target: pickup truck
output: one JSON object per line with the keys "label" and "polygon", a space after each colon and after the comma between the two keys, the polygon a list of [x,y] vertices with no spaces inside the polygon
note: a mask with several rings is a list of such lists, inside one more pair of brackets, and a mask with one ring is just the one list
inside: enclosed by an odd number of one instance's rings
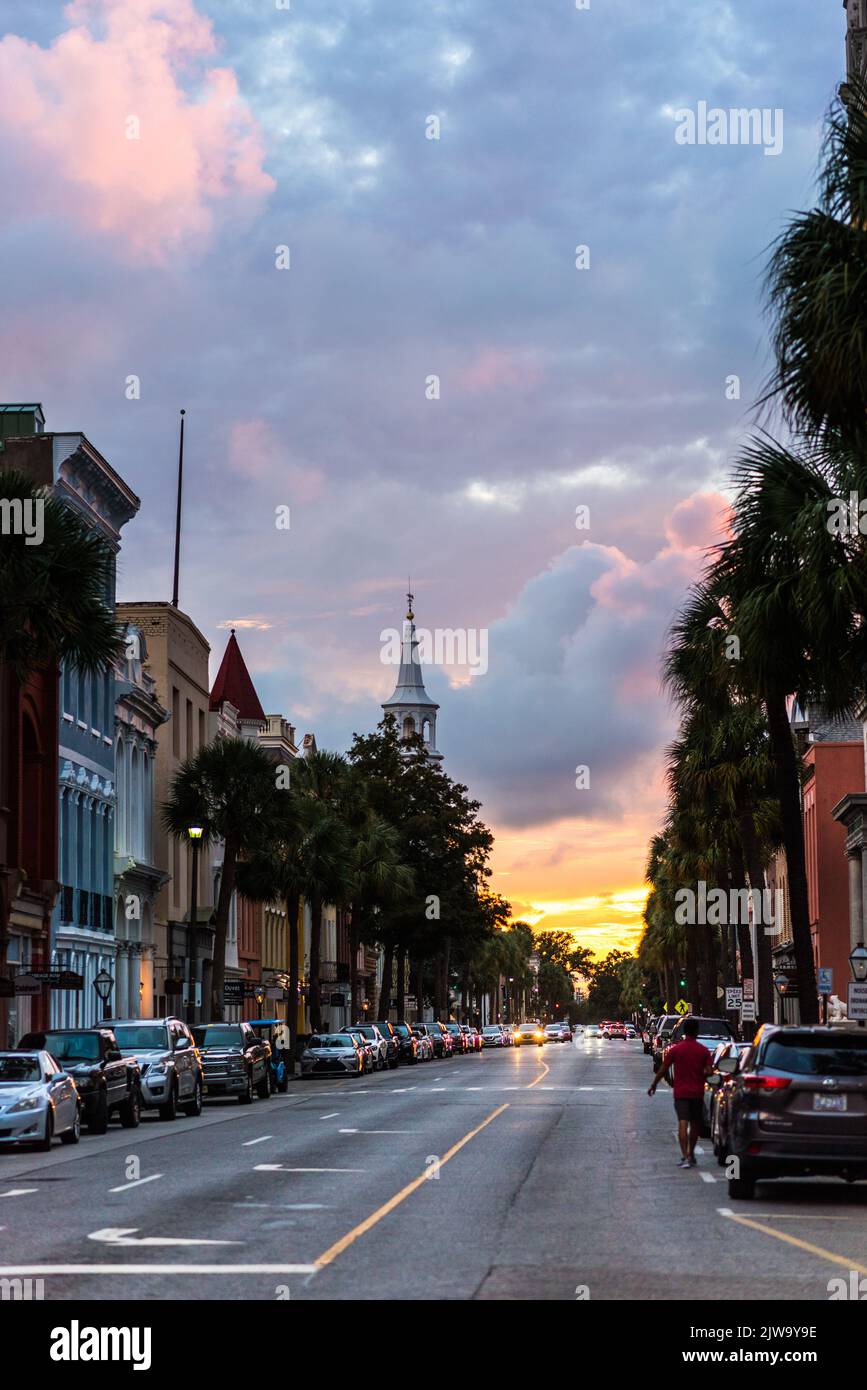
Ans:
{"label": "pickup truck", "polygon": [[123,1057],[112,1028],[98,1026],[90,1029],[56,1029],[27,1033],[18,1044],[18,1050],[45,1049],[75,1081],[82,1104],[82,1117],[90,1133],[105,1134],[112,1115],[117,1114],[123,1127],[134,1128],[140,1123],[141,1101],[141,1067],[134,1057]]}

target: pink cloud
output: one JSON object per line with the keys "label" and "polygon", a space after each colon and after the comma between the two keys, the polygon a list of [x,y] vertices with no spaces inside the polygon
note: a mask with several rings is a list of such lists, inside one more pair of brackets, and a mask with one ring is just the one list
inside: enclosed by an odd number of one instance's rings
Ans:
{"label": "pink cloud", "polygon": [[256,418],[235,423],[229,432],[228,453],[230,467],[239,476],[253,480],[271,482],[280,488],[279,500],[288,505],[314,502],[321,493],[323,477],[319,469],[291,462],[288,458],[288,447],[265,420]]}
{"label": "pink cloud", "polygon": [[536,369],[529,366],[510,352],[494,348],[489,348],[481,351],[476,358],[460,375],[458,384],[464,390],[471,393],[490,391],[505,386],[522,386],[536,383],[541,375]]}
{"label": "pink cloud", "polygon": [[731,506],[728,500],[719,493],[696,493],[678,503],[666,523],[666,536],[672,549],[680,551],[696,548],[705,550],[720,543],[726,539],[730,531]]}
{"label": "pink cloud", "polygon": [[[18,161],[19,188],[15,199],[5,199],[3,216],[61,213],[86,231],[107,235],[122,258],[161,264],[172,253],[207,242],[212,232],[216,204],[244,207],[266,195],[275,185],[262,168],[263,146],[258,126],[239,94],[233,70],[205,64],[217,49],[211,21],[196,11],[193,0],[74,0],[64,11],[71,26],[46,49],[11,34],[0,40],[0,135]],[[138,122],[138,138],[128,138]]]}

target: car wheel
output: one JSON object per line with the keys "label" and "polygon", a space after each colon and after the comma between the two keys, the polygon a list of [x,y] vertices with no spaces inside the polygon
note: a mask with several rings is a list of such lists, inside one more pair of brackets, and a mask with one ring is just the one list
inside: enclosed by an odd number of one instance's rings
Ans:
{"label": "car wheel", "polygon": [[289,1082],[288,1072],[277,1083],[277,1091],[282,1094],[288,1092]]}
{"label": "car wheel", "polygon": [[35,1142],[34,1147],[37,1152],[47,1152],[51,1149],[53,1136],[53,1115],[50,1107],[46,1114],[45,1126],[43,1136],[41,1139]]}
{"label": "car wheel", "polygon": [[390,1058],[387,1063],[389,1070],[394,1070],[398,1068],[399,1064],[399,1060],[396,1058]]}
{"label": "car wheel", "polygon": [[197,1076],[195,1081],[194,1094],[192,1101],[185,1103],[182,1108],[185,1115],[192,1118],[198,1117],[202,1113],[203,1097],[202,1082],[201,1077]]}
{"label": "car wheel", "polygon": [[118,1111],[121,1123],[124,1128],[135,1128],[139,1126],[141,1114],[141,1099],[139,1090],[136,1085],[132,1090],[127,1100],[118,1107]]}
{"label": "car wheel", "polygon": [[270,1071],[267,1065],[265,1071],[263,1078],[256,1086],[256,1093],[258,1098],[268,1100],[271,1096]]}
{"label": "car wheel", "polygon": [[244,1105],[252,1104],[253,1098],[253,1089],[252,1074],[248,1071],[245,1089],[238,1097],[239,1104]]}
{"label": "car wheel", "polygon": [[108,1131],[109,1115],[107,1092],[103,1089],[98,1093],[88,1117],[88,1130],[90,1134],[103,1135]]}
{"label": "car wheel", "polygon": [[167,1121],[174,1121],[177,1117],[178,1112],[176,1087],[173,1081],[170,1087],[168,1099],[165,1103],[159,1106],[158,1111],[160,1119]]}
{"label": "car wheel", "polygon": [[81,1130],[81,1119],[80,1106],[76,1106],[73,1126],[67,1131],[60,1136],[61,1143],[68,1145],[78,1144],[80,1140]]}

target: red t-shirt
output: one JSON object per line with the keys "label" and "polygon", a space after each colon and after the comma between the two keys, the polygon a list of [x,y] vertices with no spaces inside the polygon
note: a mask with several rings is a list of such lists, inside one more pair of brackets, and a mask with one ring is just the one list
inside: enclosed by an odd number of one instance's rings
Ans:
{"label": "red t-shirt", "polygon": [[670,1047],[667,1054],[667,1060],[673,1063],[674,1075],[673,1087],[675,1099],[701,1099],[704,1094],[706,1068],[711,1059],[710,1051],[695,1039],[686,1038]]}

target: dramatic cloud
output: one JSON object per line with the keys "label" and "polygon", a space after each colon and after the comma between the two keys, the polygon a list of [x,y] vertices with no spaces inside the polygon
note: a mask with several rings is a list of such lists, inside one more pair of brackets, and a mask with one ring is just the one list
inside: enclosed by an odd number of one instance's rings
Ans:
{"label": "dramatic cloud", "polygon": [[1,215],[9,218],[41,212],[73,219],[82,228],[107,236],[113,251],[132,261],[167,263],[170,254],[208,242],[217,203],[260,199],[274,184],[262,168],[263,142],[230,68],[206,65],[218,52],[211,22],[196,10],[193,0],[76,0],[65,9],[70,25],[47,49],[9,33],[0,43],[0,136],[14,156],[17,197],[4,199]]}

